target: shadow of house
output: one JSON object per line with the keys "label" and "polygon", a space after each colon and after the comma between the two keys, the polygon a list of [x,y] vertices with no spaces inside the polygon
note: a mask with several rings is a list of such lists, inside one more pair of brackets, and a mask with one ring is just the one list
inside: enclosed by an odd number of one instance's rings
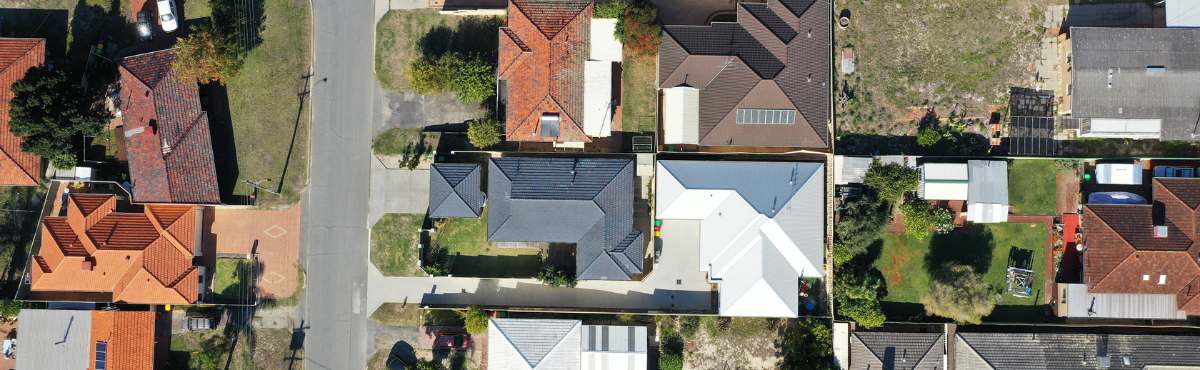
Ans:
{"label": "shadow of house", "polygon": [[431,59],[439,57],[447,53],[457,53],[477,56],[490,64],[496,65],[499,39],[496,35],[504,20],[498,17],[464,17],[452,28],[444,25],[436,26],[418,40],[418,45],[423,56]]}
{"label": "shadow of house", "polygon": [[541,267],[541,257],[537,255],[503,256],[473,255],[452,255],[450,273],[455,276],[467,276],[485,278],[528,278],[536,276]]}
{"label": "shadow of house", "polygon": [[69,15],[67,10],[57,9],[17,9],[8,8],[0,10],[0,37],[19,38],[46,38],[46,59],[51,60],[61,59],[66,56],[68,33],[68,21]]}
{"label": "shadow of house", "polygon": [[201,109],[208,112],[213,158],[216,170],[218,187],[222,203],[229,204],[246,204],[247,199],[233,194],[239,177],[239,169],[237,155],[237,147],[228,100],[228,93],[224,85],[214,83],[202,85],[200,89]]}
{"label": "shadow of house", "polygon": [[[574,310],[591,312],[604,311],[639,313],[643,312],[660,311],[679,313],[716,313],[716,307],[712,303],[716,293],[712,291],[696,291],[656,289],[651,293],[633,291],[623,292],[614,292],[583,288],[550,288],[538,283],[518,282],[514,287],[500,286],[496,279],[482,279],[479,283],[474,292],[457,291],[439,292],[435,286],[433,292],[423,294],[420,299],[421,305],[433,308],[457,308],[475,305],[487,310],[496,309],[510,310],[533,309],[556,309],[566,311]],[[513,297],[521,297],[519,301],[514,301]]]}

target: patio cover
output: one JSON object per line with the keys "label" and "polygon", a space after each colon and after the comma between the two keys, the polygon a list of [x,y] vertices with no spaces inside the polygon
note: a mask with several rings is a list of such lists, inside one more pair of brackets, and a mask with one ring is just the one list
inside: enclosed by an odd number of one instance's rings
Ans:
{"label": "patio cover", "polygon": [[698,144],[699,140],[699,89],[687,86],[671,87],[663,90],[663,144]]}
{"label": "patio cover", "polygon": [[926,163],[921,166],[921,179],[920,196],[925,199],[932,200],[967,200],[969,190],[968,177],[968,166],[964,163]]}

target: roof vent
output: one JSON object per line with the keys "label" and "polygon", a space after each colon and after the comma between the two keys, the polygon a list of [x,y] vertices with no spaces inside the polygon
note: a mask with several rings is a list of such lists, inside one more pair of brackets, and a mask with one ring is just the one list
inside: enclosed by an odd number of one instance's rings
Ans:
{"label": "roof vent", "polygon": [[1109,68],[1111,69],[1108,69],[1107,79],[1107,83],[1106,87],[1108,88],[1112,88],[1113,73],[1113,69]]}
{"label": "roof vent", "polygon": [[1165,66],[1159,65],[1151,65],[1146,67],[1146,72],[1149,74],[1162,74],[1167,72],[1167,68]]}
{"label": "roof vent", "polygon": [[170,153],[172,149],[170,145],[164,141],[162,145],[162,154],[165,155]]}
{"label": "roof vent", "polygon": [[1159,225],[1158,226],[1154,226],[1154,236],[1157,238],[1165,238],[1169,236],[1168,228],[1167,226]]}

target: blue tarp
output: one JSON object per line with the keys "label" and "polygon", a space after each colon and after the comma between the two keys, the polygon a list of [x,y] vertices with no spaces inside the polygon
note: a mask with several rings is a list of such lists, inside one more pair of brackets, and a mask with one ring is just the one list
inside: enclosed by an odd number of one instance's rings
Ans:
{"label": "blue tarp", "polygon": [[1147,203],[1146,199],[1139,195],[1127,192],[1098,192],[1089,194],[1087,204],[1145,204]]}

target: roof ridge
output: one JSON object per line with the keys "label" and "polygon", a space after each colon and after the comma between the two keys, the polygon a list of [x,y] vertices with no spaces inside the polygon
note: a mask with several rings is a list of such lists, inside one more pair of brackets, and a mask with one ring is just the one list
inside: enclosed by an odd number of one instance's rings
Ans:
{"label": "roof ridge", "polygon": [[[1094,287],[1105,281],[1111,274],[1114,271],[1121,265],[1128,261],[1130,256],[1139,251],[1139,250],[1132,245],[1125,237],[1118,232],[1102,217],[1098,213],[1096,218],[1099,219],[1104,228],[1116,235],[1124,244],[1126,246],[1134,251],[1122,258],[1121,262],[1115,265],[1110,269],[1092,285]],[[1093,209],[1091,206],[1086,206],[1084,210]],[[1092,213],[1095,214],[1094,209]]]}
{"label": "roof ridge", "polygon": [[[26,175],[32,182],[38,182],[38,179],[31,174],[27,171],[16,161],[16,157],[5,150],[1,144],[0,146],[0,154],[3,154],[4,157],[8,158],[8,161],[12,162],[14,166],[18,168],[22,174]],[[0,73],[2,73],[1,69]],[[39,160],[40,163],[40,157]]]}
{"label": "roof ridge", "polygon": [[[546,356],[534,363],[529,360],[524,352],[517,348],[516,344],[511,341],[509,335],[504,329],[503,325],[494,325],[501,333],[509,344],[514,349],[516,353],[520,355],[531,368],[536,368]],[[549,349],[546,353],[547,356],[560,346],[565,339],[569,336],[570,332],[574,330],[576,326],[581,326],[582,322],[579,320],[567,320],[570,321],[574,321],[571,328],[566,331]],[[530,319],[521,319],[525,321]]]}
{"label": "roof ridge", "polygon": [[[14,38],[6,37],[2,39],[9,40],[36,40],[36,42],[31,43],[31,46],[23,51],[15,60],[18,60],[24,57],[30,53],[33,49],[46,42],[44,38],[30,38],[20,37]],[[16,64],[14,60],[14,63],[8,65],[3,68],[0,68],[0,73],[7,72],[12,66]],[[41,66],[45,66],[44,65],[32,66],[35,68]]]}

